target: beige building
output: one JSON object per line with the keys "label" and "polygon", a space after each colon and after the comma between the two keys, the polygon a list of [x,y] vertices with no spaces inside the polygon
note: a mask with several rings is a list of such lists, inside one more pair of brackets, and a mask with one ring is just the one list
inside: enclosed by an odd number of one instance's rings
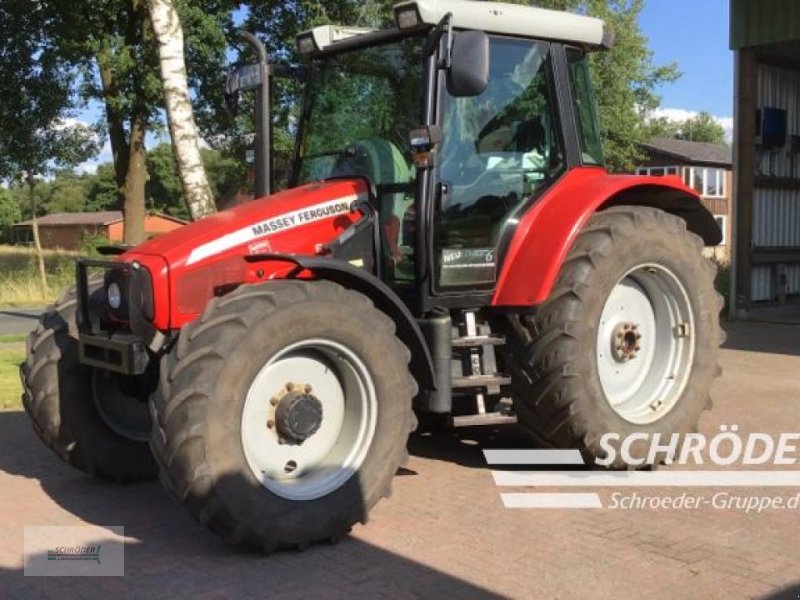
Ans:
{"label": "beige building", "polygon": [[701,195],[703,204],[713,214],[719,225],[723,235],[721,244],[713,248],[706,249],[707,254],[722,264],[727,264],[731,261],[732,209],[733,186],[732,173],[732,149],[727,145],[696,142],[664,138],[656,138],[641,146],[647,157],[636,171],[638,175],[677,176]]}

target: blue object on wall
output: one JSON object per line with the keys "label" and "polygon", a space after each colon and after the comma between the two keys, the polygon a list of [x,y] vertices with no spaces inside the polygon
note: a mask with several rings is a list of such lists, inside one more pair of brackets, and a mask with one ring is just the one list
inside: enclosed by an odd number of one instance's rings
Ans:
{"label": "blue object on wall", "polygon": [[787,111],[783,109],[771,107],[765,107],[757,111],[757,136],[760,136],[760,145],[765,148],[775,148],[782,147],[786,144],[787,132]]}

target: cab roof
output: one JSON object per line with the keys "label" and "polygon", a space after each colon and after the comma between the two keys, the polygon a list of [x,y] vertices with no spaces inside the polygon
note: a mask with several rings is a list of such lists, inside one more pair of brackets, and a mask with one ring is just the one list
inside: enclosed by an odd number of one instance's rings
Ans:
{"label": "cab roof", "polygon": [[613,38],[608,31],[603,20],[578,14],[507,3],[469,0],[412,0],[395,5],[394,10],[395,19],[401,28],[404,12],[409,14],[415,9],[420,22],[429,25],[437,25],[448,13],[452,15],[452,25],[456,28],[474,30],[481,30],[491,33],[567,42],[583,46],[610,47],[613,42]]}
{"label": "cab roof", "polygon": [[[479,30],[497,34],[565,42],[591,49],[609,48],[613,43],[613,36],[607,29],[603,20],[572,13],[506,3],[469,0],[411,0],[395,5],[393,9],[396,25],[401,30],[437,25],[449,14],[451,18],[452,26],[458,29]],[[298,35],[298,46],[304,38],[308,45],[300,48],[302,53],[332,49],[341,42],[376,34],[376,30],[334,25],[324,25]]]}

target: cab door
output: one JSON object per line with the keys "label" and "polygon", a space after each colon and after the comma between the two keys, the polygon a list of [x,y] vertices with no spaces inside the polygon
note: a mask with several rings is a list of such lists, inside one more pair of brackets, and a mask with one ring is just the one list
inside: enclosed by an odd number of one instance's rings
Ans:
{"label": "cab door", "polygon": [[494,289],[498,268],[498,248],[504,227],[518,209],[565,171],[563,144],[559,123],[550,47],[548,42],[492,36],[490,40],[489,83],[484,92],[475,97],[452,97],[444,84],[440,86],[439,119],[443,134],[436,176],[436,196],[433,209],[434,227],[433,237],[434,295]]}

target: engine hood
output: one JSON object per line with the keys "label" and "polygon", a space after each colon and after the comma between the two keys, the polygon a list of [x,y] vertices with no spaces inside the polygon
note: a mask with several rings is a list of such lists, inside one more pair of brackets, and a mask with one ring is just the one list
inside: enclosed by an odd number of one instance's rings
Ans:
{"label": "engine hood", "polygon": [[368,200],[368,186],[363,180],[337,180],[309,184],[274,194],[215,214],[143,243],[126,254],[133,255],[157,255],[165,260],[171,271],[185,267],[192,268],[233,256],[264,253],[316,254],[319,244],[329,242],[350,225],[357,216],[349,211],[354,200]]}

